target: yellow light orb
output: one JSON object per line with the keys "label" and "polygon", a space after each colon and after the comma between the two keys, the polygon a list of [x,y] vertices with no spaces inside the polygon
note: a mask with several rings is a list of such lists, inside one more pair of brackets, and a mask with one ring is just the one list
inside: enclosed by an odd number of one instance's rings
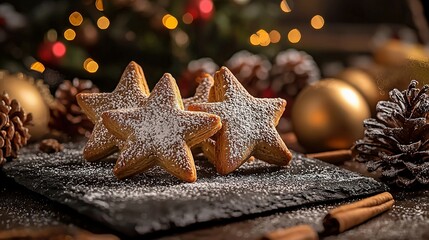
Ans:
{"label": "yellow light orb", "polygon": [[259,45],[260,44],[260,40],[258,35],[254,34],[252,34],[249,39],[251,44],[257,46],[255,45]]}
{"label": "yellow light orb", "polygon": [[69,17],[69,21],[73,26],[77,26],[81,25],[83,21],[83,17],[82,16],[79,12],[75,11],[76,12],[71,13]]}
{"label": "yellow light orb", "polygon": [[301,34],[299,30],[295,28],[290,31],[289,30],[288,36],[288,40],[292,43],[298,43],[301,39]]}
{"label": "yellow light orb", "polygon": [[83,65],[84,69],[90,73],[94,73],[97,72],[97,71],[99,67],[98,63],[93,60],[94,59],[88,58],[84,61]]}
{"label": "yellow light orb", "polygon": [[281,34],[276,30],[271,30],[273,31],[270,31],[269,35],[271,43],[277,43],[279,42],[281,38]]}
{"label": "yellow light orb", "polygon": [[173,16],[169,14],[167,14],[162,18],[162,22],[164,26],[168,29],[172,30],[176,28],[178,24],[178,20]]}
{"label": "yellow light orb", "polygon": [[97,21],[97,26],[101,29],[103,30],[108,28],[110,24],[110,22],[108,18],[104,16],[100,17]]}
{"label": "yellow light orb", "polygon": [[46,37],[48,41],[53,42],[57,41],[57,36],[58,38],[57,31],[55,29],[51,29],[46,33]]}
{"label": "yellow light orb", "polygon": [[70,29],[65,30],[64,34],[64,38],[69,41],[71,41],[75,39],[76,35],[75,31],[74,30],[69,28]]}
{"label": "yellow light orb", "polygon": [[311,20],[311,26],[315,29],[319,29],[323,28],[324,24],[324,19],[323,17],[319,15],[315,15]]}

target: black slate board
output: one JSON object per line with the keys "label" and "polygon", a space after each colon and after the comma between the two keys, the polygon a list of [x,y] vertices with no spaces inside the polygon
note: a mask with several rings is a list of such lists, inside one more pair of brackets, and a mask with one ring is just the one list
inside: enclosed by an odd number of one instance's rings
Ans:
{"label": "black slate board", "polygon": [[289,208],[311,204],[367,195],[387,190],[386,186],[374,180],[317,160],[304,158],[302,155],[296,154],[290,166],[286,168],[271,166],[258,161],[245,164],[236,172],[227,176],[219,176],[205,160],[196,160],[198,179],[196,183],[184,183],[172,177],[160,169],[156,168],[144,174],[122,181],[116,180],[112,173],[113,162],[89,163],[84,161],[81,154],[83,143],[66,143],[64,152],[52,154],[40,153],[35,145],[23,149],[18,159],[4,166],[3,171],[17,182],[34,191],[70,207],[81,213],[107,225],[116,230],[128,235],[148,234],[185,227],[191,227],[198,224],[247,216],[277,210],[285,210]]}

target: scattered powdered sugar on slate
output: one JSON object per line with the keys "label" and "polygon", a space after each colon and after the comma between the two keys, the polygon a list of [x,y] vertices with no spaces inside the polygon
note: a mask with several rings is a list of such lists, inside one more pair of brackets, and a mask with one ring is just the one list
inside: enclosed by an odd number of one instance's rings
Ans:
{"label": "scattered powdered sugar on slate", "polygon": [[63,152],[51,154],[39,153],[36,145],[25,147],[17,160],[5,165],[3,171],[18,182],[30,189],[68,206],[121,232],[132,235],[153,233],[159,231],[191,226],[195,224],[250,215],[275,210],[370,194],[386,190],[385,186],[373,180],[312,159],[307,159],[297,154],[291,165],[284,168],[269,165],[260,161],[256,161],[245,165],[232,174],[225,176],[219,176],[206,160],[198,158],[196,162],[199,179],[194,183],[185,183],[171,176],[159,168],[155,168],[143,174],[121,181],[116,179],[112,174],[113,162],[105,162],[93,163],[85,162],[80,153],[83,143],[68,143]]}
{"label": "scattered powdered sugar on slate", "polygon": [[208,74],[204,76],[199,78],[199,84],[197,88],[193,97],[191,97],[183,99],[183,103],[184,107],[185,110],[189,108],[187,107],[192,104],[199,103],[203,103],[208,102],[210,90],[213,86],[214,82],[213,78],[209,75]]}

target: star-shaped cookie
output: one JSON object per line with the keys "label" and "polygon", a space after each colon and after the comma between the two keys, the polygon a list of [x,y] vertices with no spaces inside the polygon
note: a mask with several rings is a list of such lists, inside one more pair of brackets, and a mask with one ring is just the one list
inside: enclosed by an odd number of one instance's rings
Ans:
{"label": "star-shaped cookie", "polygon": [[238,168],[252,156],[269,163],[282,166],[286,165],[290,162],[292,155],[283,141],[275,128],[286,106],[286,101],[279,98],[256,98],[250,95],[231,72],[226,67],[222,67],[215,75],[215,80],[213,90],[212,88],[214,101],[207,103],[193,104],[189,106],[189,110],[196,111],[202,111],[220,116],[222,120],[222,128],[213,138],[215,141],[215,153],[214,164],[217,170],[221,174],[226,174],[230,173]]}
{"label": "star-shaped cookie", "polygon": [[208,102],[210,91],[214,83],[213,77],[209,74],[206,73],[196,78],[196,82],[199,84],[197,88],[196,89],[194,96],[187,98],[183,99],[183,104],[185,109],[188,109],[188,106],[191,104]]}
{"label": "star-shaped cookie", "polygon": [[84,112],[95,125],[91,135],[83,151],[84,158],[89,161],[94,161],[105,157],[111,154],[117,150],[120,143],[117,138],[110,134],[102,122],[101,115],[104,112],[110,110],[128,108],[138,107],[146,100],[149,95],[149,90],[142,68],[136,63],[132,61],[126,68],[117,86],[113,92],[109,93],[81,93],[77,95],[77,102]]}
{"label": "star-shaped cookie", "polygon": [[197,112],[185,111],[178,88],[174,79],[170,74],[165,74],[154,88],[148,99],[138,108],[130,109],[109,111],[102,114],[103,122],[110,132],[123,141],[119,158],[114,168],[114,174],[120,179],[132,176],[145,171],[155,165],[159,165],[167,171],[178,178],[188,182],[194,182],[196,179],[196,171],[192,154],[189,148],[207,139],[218,131],[221,127],[221,122],[218,116],[202,112]]}

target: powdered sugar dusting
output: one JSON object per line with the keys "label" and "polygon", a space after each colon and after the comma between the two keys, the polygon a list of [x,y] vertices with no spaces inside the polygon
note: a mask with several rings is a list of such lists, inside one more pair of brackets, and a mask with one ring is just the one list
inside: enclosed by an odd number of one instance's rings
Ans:
{"label": "powdered sugar dusting", "polygon": [[189,112],[181,109],[179,98],[174,91],[173,80],[170,74],[165,74],[163,78],[158,82],[148,100],[138,108],[112,111],[106,115],[113,123],[113,128],[122,128],[120,132],[131,133],[121,137],[126,141],[117,164],[118,167],[124,166],[128,163],[130,159],[140,159],[145,162],[150,158],[157,158],[163,161],[168,161],[174,167],[191,170],[193,169],[193,161],[187,143],[186,136],[201,136],[202,132],[206,128],[214,127],[217,119],[206,113]]}
{"label": "powdered sugar dusting", "polygon": [[279,98],[265,99],[252,97],[244,88],[230,71],[226,69],[222,72],[225,84],[223,87],[224,94],[223,99],[218,99],[214,102],[204,104],[194,104],[197,108],[217,115],[221,117],[223,126],[222,130],[229,144],[228,149],[231,163],[235,165],[237,161],[242,161],[250,157],[255,146],[262,142],[268,144],[273,147],[281,147],[279,144],[280,138],[275,127],[277,123],[277,119],[284,109],[285,100]]}
{"label": "powdered sugar dusting", "polygon": [[87,113],[95,124],[93,132],[85,148],[85,152],[104,152],[109,153],[115,145],[119,145],[121,143],[114,136],[109,133],[102,123],[101,114],[106,111],[117,109],[124,109],[138,107],[145,101],[149,93],[146,82],[140,68],[136,63],[132,62],[128,66],[124,72],[119,83],[116,88],[112,93],[103,93],[82,95],[83,103],[89,107],[92,111],[88,111]]}

